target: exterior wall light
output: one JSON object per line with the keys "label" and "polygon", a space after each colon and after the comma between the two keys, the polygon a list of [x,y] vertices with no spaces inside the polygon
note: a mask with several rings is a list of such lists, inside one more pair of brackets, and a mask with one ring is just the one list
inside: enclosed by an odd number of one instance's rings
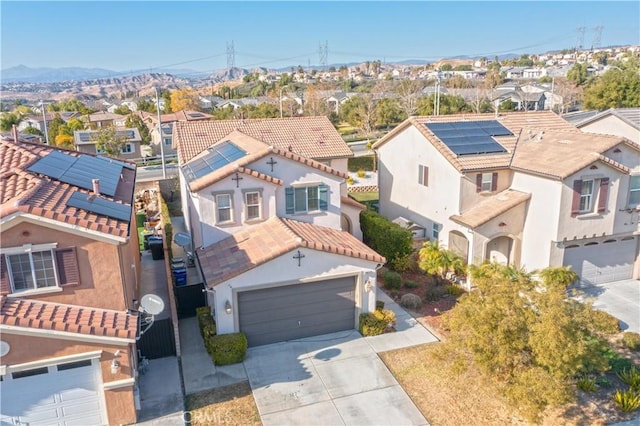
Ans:
{"label": "exterior wall light", "polygon": [[231,303],[227,300],[224,307],[227,314],[231,314],[232,312],[232,307]]}
{"label": "exterior wall light", "polygon": [[120,370],[121,367],[119,362],[118,361],[114,359],[111,364],[111,374],[117,374]]}

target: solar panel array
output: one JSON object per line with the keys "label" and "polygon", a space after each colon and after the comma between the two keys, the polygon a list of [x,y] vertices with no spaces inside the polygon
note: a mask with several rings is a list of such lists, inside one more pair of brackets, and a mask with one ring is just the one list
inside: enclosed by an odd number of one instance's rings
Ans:
{"label": "solar panel array", "polygon": [[131,206],[129,205],[122,204],[90,194],[76,192],[71,196],[67,202],[67,206],[76,208],[95,213],[95,214],[107,216],[119,220],[130,221],[131,217]]}
{"label": "solar panel array", "polygon": [[425,123],[425,126],[437,137],[455,154],[459,156],[506,152],[506,149],[493,138],[496,136],[510,136],[514,134],[496,120],[489,120],[487,121],[469,121],[455,122]]}
{"label": "solar panel array", "polygon": [[184,174],[187,180],[190,181],[200,178],[233,162],[247,155],[248,154],[230,141],[226,141],[209,149],[209,153],[201,157],[193,159],[182,168]]}
{"label": "solar panel array", "polygon": [[48,176],[54,179],[89,190],[93,189],[92,179],[100,179],[100,192],[113,197],[115,194],[123,167],[131,168],[122,162],[101,157],[95,157],[87,155],[82,155],[77,157],[57,151],[53,151],[39,160],[28,168],[28,171]]}

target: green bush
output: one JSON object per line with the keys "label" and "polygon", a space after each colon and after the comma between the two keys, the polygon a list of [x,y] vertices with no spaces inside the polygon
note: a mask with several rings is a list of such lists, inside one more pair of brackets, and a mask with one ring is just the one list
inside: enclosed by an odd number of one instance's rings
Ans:
{"label": "green bush", "polygon": [[634,367],[633,362],[629,359],[623,357],[614,352],[613,354],[608,352],[604,355],[607,359],[611,370],[616,373],[620,373],[626,370],[629,370]]}
{"label": "green bush", "polygon": [[596,383],[594,379],[587,377],[583,377],[578,380],[576,384],[579,389],[585,392],[595,392],[596,390]]}
{"label": "green bush", "polygon": [[400,300],[400,303],[403,307],[411,309],[415,309],[419,308],[422,304],[422,300],[421,300],[420,296],[414,294],[408,293],[402,296]]}
{"label": "green bush", "polygon": [[233,333],[229,334],[225,334],[212,336],[209,340],[207,350],[211,354],[214,365],[227,365],[241,362],[245,359],[248,343],[244,333]]}
{"label": "green bush", "polygon": [[161,216],[164,238],[164,245],[167,249],[168,258],[171,259],[173,258],[172,248],[172,244],[173,232],[170,213],[166,202],[160,193],[159,196],[161,209]]}
{"label": "green bush", "polygon": [[446,286],[430,286],[426,288],[426,300],[429,301],[437,301],[441,299],[447,291],[446,290]]}
{"label": "green bush", "polygon": [[411,254],[413,250],[412,244],[413,240],[413,236],[410,231],[392,222],[388,219],[370,210],[363,210],[360,215],[360,223],[363,234],[363,241],[370,247],[386,258],[389,266],[393,267],[395,261]]}
{"label": "green bush", "polygon": [[447,294],[451,295],[458,296],[466,292],[465,291],[464,289],[456,285],[452,284],[449,284],[445,286],[445,290]]}
{"label": "green bush", "polygon": [[380,310],[384,309],[385,304],[384,301],[377,300],[376,303],[376,310]]}
{"label": "green bush", "polygon": [[196,308],[196,315],[201,335],[204,339],[205,335],[204,331],[206,327],[213,326],[215,330],[215,321],[211,314],[211,306],[205,306]]}
{"label": "green bush", "polygon": [[623,412],[632,412],[637,410],[640,406],[640,394],[630,389],[626,391],[617,390],[614,396],[613,400]]}
{"label": "green bush", "polygon": [[639,333],[629,332],[624,332],[622,336],[622,342],[624,346],[632,350],[636,351],[640,350],[640,335]]}
{"label": "green bush", "polygon": [[593,310],[594,319],[594,323],[597,331],[606,334],[617,334],[620,330],[619,320],[610,314],[604,311],[598,310]]}
{"label": "green bush", "polygon": [[388,289],[398,289],[401,287],[402,283],[402,279],[401,275],[396,272],[390,271],[386,273],[385,274],[383,278],[384,283],[384,287]]}
{"label": "green bush", "polygon": [[599,387],[606,388],[610,388],[612,385],[609,379],[605,376],[601,376],[597,378],[596,379],[596,383]]}
{"label": "green bush", "polygon": [[373,336],[382,334],[389,330],[391,327],[395,326],[396,321],[394,311],[386,310],[377,310],[373,312],[360,314],[359,321],[359,331],[364,336]]}
{"label": "green bush", "polygon": [[414,281],[409,280],[404,282],[404,287],[410,289],[414,289],[419,287],[419,285],[418,283]]}
{"label": "green bush", "polygon": [[617,373],[617,375],[623,383],[627,384],[631,389],[637,392],[640,392],[640,371],[634,366],[628,369],[625,369]]}
{"label": "green bush", "polygon": [[400,272],[411,271],[417,269],[417,265],[414,259],[412,259],[411,254],[407,255],[403,255],[389,261],[389,267],[395,271]]}

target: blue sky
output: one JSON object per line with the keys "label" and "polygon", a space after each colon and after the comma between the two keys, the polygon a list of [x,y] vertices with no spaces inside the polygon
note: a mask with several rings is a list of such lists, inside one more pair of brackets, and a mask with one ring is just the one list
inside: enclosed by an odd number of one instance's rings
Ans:
{"label": "blue sky", "polygon": [[592,1],[430,2],[424,1],[402,2],[377,1],[272,2],[232,2],[210,1],[188,2],[166,1],[56,2],[4,1],[0,3],[1,26],[1,69],[23,64],[30,67],[63,67],[70,66],[106,68],[117,71],[151,70],[155,68],[190,69],[207,72],[227,67],[227,45],[233,41],[236,66],[248,68],[319,64],[319,45],[327,42],[328,64],[370,60],[397,61],[408,59],[436,60],[442,57],[465,55],[492,57],[504,53],[534,53],[577,46],[578,27],[584,27],[584,47],[592,46],[596,26],[603,26],[600,45],[640,44],[640,1]]}

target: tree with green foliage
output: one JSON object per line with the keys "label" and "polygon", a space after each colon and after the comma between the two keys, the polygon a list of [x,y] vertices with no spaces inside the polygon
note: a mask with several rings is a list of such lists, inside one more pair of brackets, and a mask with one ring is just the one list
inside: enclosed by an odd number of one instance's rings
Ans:
{"label": "tree with green foliage", "polygon": [[436,277],[438,281],[443,281],[449,279],[454,275],[464,275],[466,268],[464,259],[463,259],[453,251],[440,247],[438,241],[427,241],[420,250],[418,254],[418,265],[421,270],[428,274]]}
{"label": "tree with green foliage", "polygon": [[75,131],[79,131],[85,129],[84,123],[77,118],[74,117],[65,123],[60,125],[56,137],[60,135],[65,135],[73,137]]}
{"label": "tree with green foliage", "polygon": [[575,85],[580,86],[586,82],[588,77],[587,73],[587,69],[588,65],[585,63],[578,63],[576,62],[572,68],[567,72],[567,79],[575,84]]}
{"label": "tree with green foliage", "polygon": [[441,71],[451,71],[453,68],[451,64],[445,63],[440,68]]}
{"label": "tree with green foliage", "polygon": [[22,133],[34,135],[39,136],[44,140],[44,136],[43,132],[36,128],[31,126],[29,126],[27,127],[21,131]]}
{"label": "tree with green foliage", "polygon": [[449,331],[449,337],[443,347],[444,354],[452,359],[459,368],[477,368],[497,383],[509,402],[520,409],[523,416],[535,421],[546,407],[563,404],[575,398],[575,379],[581,375],[606,371],[609,367],[606,337],[618,331],[589,304],[568,297],[566,284],[574,280],[575,275],[565,269],[539,271],[542,282],[533,280],[529,273],[492,262],[469,269],[476,289],[462,297],[457,304],[444,318],[444,324]]}
{"label": "tree with green foliage", "polygon": [[140,116],[136,114],[129,114],[125,122],[125,126],[128,128],[137,128],[140,134],[142,144],[146,145],[150,144],[151,140],[151,136],[150,131],[148,127],[144,122]]}
{"label": "tree with green foliage", "polygon": [[53,119],[48,123],[47,127],[48,135],[48,139],[50,144],[54,144],[57,136],[60,134],[61,127],[65,125],[65,121],[62,119],[58,113],[56,113]]}
{"label": "tree with green foliage", "polygon": [[516,63],[516,66],[523,67],[530,67],[534,65],[534,62],[532,58],[530,58],[528,54],[522,54]]}
{"label": "tree with green foliage", "polygon": [[590,109],[604,110],[610,108],[625,108],[640,107],[640,77],[637,70],[629,69],[623,71],[616,69],[611,69],[591,83],[586,86],[584,90],[584,104],[585,108]]}
{"label": "tree with green foliage", "polygon": [[153,102],[149,100],[144,99],[140,99],[137,104],[137,110],[155,114],[157,111],[156,104]]}
{"label": "tree with green foliage", "polygon": [[166,91],[162,91],[161,96],[164,102],[163,113],[169,113],[173,112],[172,106],[172,102],[171,92],[168,90],[164,90]]}
{"label": "tree with green foliage", "polygon": [[0,117],[0,130],[5,131],[10,131],[13,125],[19,125],[22,120],[22,116],[12,112],[7,113],[3,113]]}
{"label": "tree with green foliage", "polygon": [[498,109],[500,112],[504,112],[515,111],[517,106],[517,104],[510,99],[506,99],[506,100],[500,103]]}
{"label": "tree with green foliage", "polygon": [[132,111],[130,109],[127,105],[120,105],[114,109],[113,113],[126,116],[126,115],[131,114]]}
{"label": "tree with green foliage", "polygon": [[96,145],[97,150],[103,152],[108,156],[112,157],[116,157],[120,156],[122,151],[126,145],[126,140],[124,136],[118,133],[115,127],[110,126],[99,130],[91,135],[91,139]]}
{"label": "tree with green foliage", "polygon": [[397,99],[388,98],[384,98],[378,101],[376,111],[376,117],[375,122],[378,127],[388,127],[403,121],[407,117],[401,108]]}
{"label": "tree with green foliage", "polygon": [[227,107],[217,108],[212,112],[213,118],[215,120],[224,120],[231,119],[235,118],[235,114],[236,112],[233,106],[225,106]]}
{"label": "tree with green foliage", "polygon": [[48,105],[48,110],[52,112],[72,112],[76,111],[84,115],[94,112],[95,111],[89,108],[82,102],[74,98],[70,98],[72,99],[67,99]]}
{"label": "tree with green foliage", "polygon": [[468,65],[459,65],[453,68],[454,71],[470,71],[473,69],[472,65]]}

